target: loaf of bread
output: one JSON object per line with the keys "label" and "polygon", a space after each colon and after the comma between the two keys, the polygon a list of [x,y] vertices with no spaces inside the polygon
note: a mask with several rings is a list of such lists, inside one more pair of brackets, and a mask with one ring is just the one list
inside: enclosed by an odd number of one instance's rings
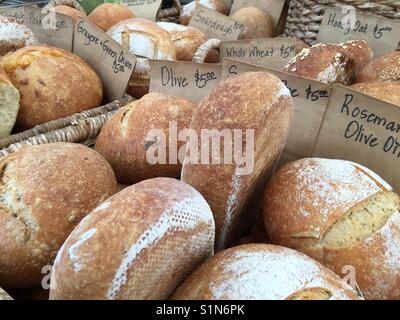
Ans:
{"label": "loaf of bread", "polygon": [[295,53],[296,55],[300,53],[303,49],[308,49],[311,47],[303,41],[299,39],[297,39],[295,49]]}
{"label": "loaf of bread", "polygon": [[9,300],[13,300],[1,287],[0,290],[0,301]]}
{"label": "loaf of bread", "polygon": [[349,87],[355,90],[362,92],[366,94],[385,101],[400,106],[400,82],[369,82],[365,83],[358,83]]}
{"label": "loaf of bread", "polygon": [[360,299],[352,288],[331,271],[305,255],[287,248],[264,244],[250,244],[231,248],[217,254],[205,262],[190,275],[171,297],[175,300],[356,300]]}
{"label": "loaf of bread", "polygon": [[270,15],[265,11],[255,7],[245,7],[238,10],[230,16],[232,19],[241,23],[245,27],[245,31],[240,34],[239,39],[269,38],[273,37],[274,33],[274,28],[272,19]]}
{"label": "loaf of bread", "polygon": [[340,48],[342,53],[353,59],[355,63],[355,75],[357,75],[364,66],[369,62],[370,62],[373,57],[373,50],[369,46],[365,40],[351,40],[333,46]]}
{"label": "loaf of bread", "polygon": [[99,299],[118,300],[167,299],[181,282],[201,263],[213,254],[215,227],[210,207],[201,195],[194,189],[181,181],[169,178],[157,178],[143,181],[125,189],[109,199],[94,210],[83,220],[67,239],[57,256],[52,273],[50,299]]}
{"label": "loaf of bread", "polygon": [[19,108],[19,102],[20,98],[18,90],[14,86],[11,82],[6,73],[0,68],[0,139],[8,136],[11,132],[14,126],[16,121]]}
{"label": "loaf of bread", "polygon": [[[182,159],[178,159],[178,152],[185,143],[185,136],[179,143],[175,140],[176,150],[170,150],[169,139],[174,139],[174,135],[189,127],[193,112],[196,106],[195,104],[182,98],[156,93],[149,93],[140,99],[133,102],[121,109],[105,124],[96,141],[96,150],[108,160],[117,176],[117,180],[122,183],[131,184],[147,179],[158,177],[178,177],[181,170]],[[176,130],[175,134],[169,130]]]}
{"label": "loaf of bread", "polygon": [[109,35],[126,49],[138,56],[133,74],[128,86],[127,93],[135,98],[139,98],[148,93],[150,81],[150,67],[148,59],[165,60],[173,61],[177,59],[176,52],[176,48],[171,39],[169,34],[155,23],[149,20],[141,18],[134,18],[119,22],[108,30]]}
{"label": "loaf of bread", "polygon": [[195,11],[197,5],[202,5],[210,9],[214,10],[223,14],[228,15],[229,11],[229,9],[227,5],[221,0],[195,0],[183,6],[181,11],[180,14],[179,20],[181,25],[188,25]]}
{"label": "loaf of bread", "polygon": [[8,53],[16,50],[23,47],[32,45],[36,45],[39,43],[32,31],[21,22],[13,18],[11,18],[0,16],[0,57]]}
{"label": "loaf of bread", "polygon": [[7,55],[0,60],[0,65],[8,75],[13,84],[19,91],[21,97],[20,102],[20,109],[17,120],[17,128],[22,130],[31,128],[39,124],[97,107],[101,104],[103,93],[101,80],[92,68],[81,58],[67,51],[46,45],[25,47]]}
{"label": "loaf of bread", "polygon": [[107,161],[96,152],[91,149],[78,144],[64,143],[55,143],[36,146],[29,146],[0,159],[1,184],[0,189],[0,286],[7,288],[18,287],[31,287],[40,284],[43,276],[42,268],[53,263],[55,257],[62,244],[69,234],[87,213],[116,192],[117,184],[114,173]]}
{"label": "loaf of bread", "polygon": [[374,59],[364,66],[356,78],[355,83],[366,82],[389,81],[400,81],[400,51],[394,51],[381,56]]}
{"label": "loaf of bread", "polygon": [[348,277],[357,282],[366,299],[400,299],[400,250],[400,200],[398,195],[394,193],[389,185],[369,169],[348,161],[313,158],[295,161],[284,166],[274,174],[269,183],[264,196],[264,218],[267,231],[272,243],[289,247],[300,251],[319,261],[342,277]]}
{"label": "loaf of bread", "polygon": [[[194,55],[199,47],[207,41],[208,39],[204,33],[198,29],[169,22],[158,22],[157,25],[167,31],[176,47],[177,61],[192,61]],[[215,63],[219,62],[219,55],[218,51],[214,49],[209,52],[204,62]]]}
{"label": "loaf of bread", "polygon": [[[201,148],[206,150],[200,160],[193,150],[201,149],[189,139],[187,154],[184,160],[181,179],[191,185],[203,195],[210,205],[216,222],[216,249],[221,250],[233,242],[242,237],[252,219],[250,215],[244,213],[244,209],[253,193],[258,186],[264,184],[264,180],[270,175],[279,158],[287,137],[293,113],[293,103],[290,93],[284,84],[276,76],[263,72],[249,72],[223,81],[206,97],[199,103],[194,114],[190,127],[201,139]],[[209,147],[213,151],[210,157]],[[206,144],[211,141],[210,146]]]}
{"label": "loaf of bread", "polygon": [[287,72],[296,75],[330,84],[339,83],[337,84],[349,85],[355,73],[355,62],[350,56],[343,53],[343,50],[335,46],[322,44],[318,44],[308,48],[304,49],[289,62],[283,70]]}
{"label": "loaf of bread", "polygon": [[124,20],[130,19],[135,17],[134,13],[124,4],[112,3],[104,3],[95,8],[88,16],[89,21],[91,22],[104,31],[106,31],[116,24]]}
{"label": "loaf of bread", "polygon": [[75,23],[78,19],[79,18],[87,18],[87,16],[85,12],[81,11],[69,6],[65,5],[58,5],[60,6],[56,6],[50,9],[50,11],[53,11],[57,13],[63,14],[72,18],[72,19]]}

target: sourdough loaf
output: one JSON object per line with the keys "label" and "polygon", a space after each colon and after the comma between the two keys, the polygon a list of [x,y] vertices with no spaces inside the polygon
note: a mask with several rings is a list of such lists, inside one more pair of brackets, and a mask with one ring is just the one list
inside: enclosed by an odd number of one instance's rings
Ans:
{"label": "sourdough loaf", "polygon": [[197,5],[202,5],[208,8],[216,11],[226,15],[229,13],[229,9],[225,3],[221,0],[195,0],[183,6],[181,11],[180,14],[179,20],[181,25],[188,25],[195,11]]}
{"label": "sourdough loaf", "polygon": [[366,94],[393,104],[400,106],[400,82],[369,82],[365,83],[357,83],[349,87],[355,90],[362,92]]}
{"label": "sourdough loaf", "polygon": [[11,82],[6,73],[0,68],[0,139],[8,136],[11,132],[14,126],[16,121],[19,108],[19,102],[20,98],[18,90],[14,86]]}
{"label": "sourdough loaf", "polygon": [[245,7],[238,10],[230,16],[232,19],[239,22],[244,26],[245,30],[240,34],[239,39],[269,38],[273,37],[274,33],[274,28],[272,19],[270,15],[265,11],[255,7]]}
{"label": "sourdough loaf", "polygon": [[364,66],[358,75],[355,81],[356,83],[365,82],[390,81],[400,81],[400,51],[394,51],[381,56],[374,59]]}
{"label": "sourdough loaf", "polygon": [[8,288],[15,287],[27,287],[39,285],[43,276],[41,272],[43,267],[52,264],[57,252],[66,238],[73,229],[86,214],[100,203],[116,192],[117,184],[113,171],[105,159],[96,152],[82,145],[66,143],[56,143],[26,147],[0,159],[0,176],[1,180],[0,189],[0,286]]}
{"label": "sourdough loaf", "polygon": [[360,299],[354,291],[334,273],[305,255],[287,248],[264,244],[250,244],[231,248],[221,252],[209,259],[193,272],[176,291],[171,298],[175,300],[311,300],[356,300]]}
{"label": "sourdough loaf", "polygon": [[50,299],[107,299],[112,300],[167,299],[186,276],[203,261],[213,254],[213,248],[215,228],[211,210],[204,198],[195,190],[183,182],[169,178],[157,178],[144,181],[127,188],[115,195],[91,212],[70,235],[57,255],[52,274]]}
{"label": "sourdough loaf", "polygon": [[264,218],[267,231],[272,243],[289,247],[300,251],[319,261],[342,277],[347,276],[354,277],[366,299],[400,299],[400,250],[400,201],[398,195],[394,193],[389,185],[373,172],[357,164],[348,161],[313,158],[315,159],[303,159],[287,164],[275,173],[269,183],[264,196]]}
{"label": "sourdough loaf", "polygon": [[106,32],[109,29],[116,24],[124,20],[130,19],[135,17],[134,13],[124,4],[110,3],[105,3],[96,7],[88,16],[89,21],[91,22],[101,29]]}

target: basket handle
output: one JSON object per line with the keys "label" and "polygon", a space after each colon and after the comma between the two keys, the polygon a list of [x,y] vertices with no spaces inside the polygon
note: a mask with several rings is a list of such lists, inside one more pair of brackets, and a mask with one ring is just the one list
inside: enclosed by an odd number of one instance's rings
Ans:
{"label": "basket handle", "polygon": [[214,49],[219,49],[221,42],[221,40],[217,39],[210,39],[204,43],[198,48],[193,57],[193,62],[198,63],[204,63],[205,60],[210,51]]}
{"label": "basket handle", "polygon": [[63,5],[71,7],[85,13],[85,11],[79,3],[75,0],[52,0],[43,8],[46,10],[48,10],[58,6]]}
{"label": "basket handle", "polygon": [[174,16],[179,15],[180,12],[182,7],[180,1],[178,0],[173,0],[173,2],[172,7],[164,9],[162,9],[158,12],[157,17],[158,20],[163,19],[165,19]]}

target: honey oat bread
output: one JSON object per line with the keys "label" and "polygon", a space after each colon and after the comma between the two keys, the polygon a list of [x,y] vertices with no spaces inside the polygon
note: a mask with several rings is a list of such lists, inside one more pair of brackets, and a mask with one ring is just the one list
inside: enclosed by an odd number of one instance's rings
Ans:
{"label": "honey oat bread", "polygon": [[216,11],[226,15],[229,13],[229,9],[225,3],[221,0],[195,0],[183,6],[181,10],[179,20],[181,25],[188,25],[195,11],[197,5],[202,5],[208,8]]}
{"label": "honey oat bread", "polygon": [[106,32],[109,29],[116,24],[124,20],[130,19],[135,17],[134,13],[124,4],[112,3],[105,3],[96,7],[88,16],[89,21],[91,22],[101,29]]}
{"label": "honey oat bread", "polygon": [[332,45],[341,49],[341,52],[354,60],[355,64],[355,75],[357,75],[364,66],[369,62],[370,62],[373,57],[373,50],[369,46],[365,40],[350,40],[336,45]]}
{"label": "honey oat bread", "polygon": [[[221,250],[241,237],[253,219],[251,210],[248,215],[244,209],[254,192],[263,185],[271,173],[279,158],[287,137],[293,113],[293,101],[287,88],[278,78],[271,74],[262,72],[249,72],[223,81],[206,97],[198,104],[192,120],[190,128],[196,132],[199,137],[205,134],[201,141],[202,147],[208,141],[214,150],[219,151],[220,159],[211,157],[206,153],[209,159],[209,164],[192,153],[192,144],[189,139],[187,154],[184,161],[181,177],[183,181],[191,185],[203,195],[210,205],[216,222],[216,250]],[[223,149],[230,146],[238,154],[243,155],[243,160],[225,157]],[[204,132],[207,128],[211,133],[217,131],[213,139],[208,139]],[[215,142],[215,138],[221,142],[220,150]],[[234,138],[235,130],[237,138]]]}
{"label": "honey oat bread", "polygon": [[52,273],[50,299],[85,299],[120,300],[167,299],[180,283],[201,263],[213,254],[215,228],[211,210],[204,198],[194,189],[181,181],[169,178],[157,178],[143,181],[125,189],[109,199],[91,212],[78,226],[67,239],[57,256]]}
{"label": "honey oat bread", "polygon": [[50,8],[50,11],[53,11],[57,13],[63,14],[67,16],[71,17],[74,22],[77,22],[78,18],[87,18],[87,16],[84,12],[71,7],[66,5],[60,5],[58,6],[57,6]]}
{"label": "honey oat bread", "polygon": [[320,264],[303,254],[287,248],[265,244],[249,244],[228,249],[217,254],[205,262],[188,277],[172,296],[172,300],[356,300],[360,299],[350,286],[343,281],[335,274]]}
{"label": "honey oat bread", "polygon": [[8,136],[11,132],[15,124],[19,108],[19,102],[20,98],[18,90],[14,87],[7,75],[0,67],[0,139]]}
{"label": "honey oat bread", "polygon": [[400,51],[394,51],[373,59],[367,64],[362,69],[356,78],[355,83],[366,82],[389,81],[400,81]]}
{"label": "honey oat bread", "polygon": [[127,93],[136,98],[140,98],[149,92],[150,76],[150,70],[149,59],[175,61],[177,57],[176,54],[176,48],[167,31],[166,31],[153,22],[149,20],[141,18],[132,18],[118,23],[108,30],[107,34],[126,49],[138,56],[136,60],[136,65],[128,86]]}
{"label": "honey oat bread", "polygon": [[0,61],[0,66],[7,74],[15,87],[20,91],[20,108],[16,126],[21,130],[32,128],[36,125],[97,107],[101,104],[103,92],[101,80],[92,68],[81,58],[67,51],[46,45],[31,46],[20,49],[3,57]]}
{"label": "honey oat bread", "polygon": [[400,106],[400,82],[368,82],[364,83],[358,83],[350,86],[350,88],[361,92],[374,97],[388,102],[396,105]]}
{"label": "honey oat bread", "polygon": [[285,66],[284,71],[299,76],[330,84],[339,83],[337,84],[349,85],[355,73],[355,62],[350,56],[343,53],[343,51],[335,46],[322,44],[317,44],[310,48],[306,48],[301,51]]}
{"label": "honey oat bread", "polygon": [[9,300],[13,300],[1,287],[0,290],[0,301]]}
{"label": "honey oat bread", "polygon": [[353,275],[366,299],[400,299],[400,250],[400,200],[389,185],[369,169],[348,161],[311,158],[296,161],[285,165],[273,175],[266,189],[264,197],[264,219],[267,232],[272,243],[289,247],[300,251],[319,261],[342,277],[348,274]]}
{"label": "honey oat bread", "polygon": [[265,11],[255,7],[245,7],[238,10],[229,17],[234,20],[239,22],[245,27],[245,31],[240,34],[239,39],[269,38],[273,37],[274,32],[274,28],[272,19],[270,15]]}
{"label": "honey oat bread", "polygon": [[78,144],[64,143],[55,143],[36,146],[27,146],[16,152],[0,158],[0,286],[7,288],[20,287],[28,287],[39,285],[43,276],[40,271],[47,265],[51,265],[60,247],[69,234],[85,215],[99,204],[117,191],[117,184],[114,173],[106,160],[93,150]]}
{"label": "honey oat bread", "polygon": [[[142,180],[158,177],[178,177],[182,167],[176,153],[184,144],[185,136],[177,145],[176,152],[172,151],[177,159],[169,158],[169,136],[170,125],[175,126],[178,133],[189,127],[193,112],[196,106],[195,104],[182,98],[156,93],[150,93],[120,109],[103,127],[96,141],[96,150],[106,158],[111,165],[117,177],[118,182],[128,184],[136,183]],[[161,163],[154,163],[149,156],[159,159]],[[161,129],[164,137],[159,134]],[[150,132],[153,128],[156,132]],[[163,156],[160,152],[164,152]]]}

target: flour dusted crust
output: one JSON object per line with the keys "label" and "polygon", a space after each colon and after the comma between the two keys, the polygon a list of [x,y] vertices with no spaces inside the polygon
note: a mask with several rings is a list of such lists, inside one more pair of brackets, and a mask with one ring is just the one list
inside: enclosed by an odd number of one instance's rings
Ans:
{"label": "flour dusted crust", "polygon": [[88,16],[89,21],[91,22],[101,29],[106,32],[109,29],[116,24],[124,20],[130,19],[135,17],[134,13],[124,4],[110,3],[105,3],[96,7]]}
{"label": "flour dusted crust", "polygon": [[326,298],[332,300],[356,300],[360,299],[350,287],[331,271],[304,255],[288,248],[264,244],[249,244],[228,249],[219,253],[208,260],[186,279],[173,295],[171,299],[178,300],[272,300],[280,300],[291,299],[298,294],[307,290],[314,291],[326,291]]}
{"label": "flour dusted crust", "polygon": [[375,58],[367,64],[363,68],[358,75],[355,81],[356,83],[365,82],[390,81],[400,82],[400,51],[395,51],[383,55],[379,57]]}
{"label": "flour dusted crust", "polygon": [[11,155],[1,158],[0,163],[0,286],[9,288],[14,287],[27,287],[39,285],[43,275],[41,271],[44,266],[52,264],[57,252],[68,235],[84,216],[100,203],[116,192],[117,188],[117,182],[110,166],[98,153],[82,145],[66,143],[56,143],[25,147]]}
{"label": "flour dusted crust", "polygon": [[1,287],[0,290],[0,301],[9,300],[13,300]]}
{"label": "flour dusted crust", "polygon": [[374,97],[388,102],[396,105],[400,106],[400,82],[390,82],[373,82],[357,83],[349,87],[350,88],[361,92]]}
{"label": "flour dusted crust", "polygon": [[373,57],[373,51],[372,49],[365,40],[350,40],[336,45],[332,45],[342,49],[342,53],[348,56],[354,60],[355,64],[355,75],[357,75],[364,66],[369,62],[370,62]]}
{"label": "flour dusted crust", "polygon": [[182,280],[202,262],[213,254],[213,248],[215,228],[211,210],[204,198],[195,189],[180,181],[169,178],[157,178],[144,181],[127,188],[109,199],[90,213],[71,234],[60,250],[53,268],[50,299],[167,299]]}
{"label": "flour dusted crust", "polygon": [[220,132],[225,129],[232,130],[242,130],[242,149],[245,150],[246,145],[243,140],[247,129],[254,130],[254,170],[250,171],[248,175],[238,175],[236,169],[242,166],[234,161],[230,164],[218,164],[190,163],[189,157],[185,157],[181,176],[183,181],[191,185],[203,195],[211,206],[216,223],[216,249],[221,250],[234,241],[241,237],[253,218],[245,214],[243,210],[253,193],[271,173],[279,157],[286,140],[293,113],[293,103],[289,91],[279,79],[273,75],[261,72],[249,72],[229,79],[222,82],[206,97],[198,105],[191,123],[191,127],[200,137],[202,129],[216,129]]}
{"label": "flour dusted crust", "polygon": [[180,24],[184,25],[188,25],[192,16],[194,13],[197,5],[202,5],[208,8],[216,11],[226,15],[229,13],[229,9],[225,4],[223,1],[217,0],[195,0],[183,6],[181,11],[180,14],[179,21],[180,19]]}

